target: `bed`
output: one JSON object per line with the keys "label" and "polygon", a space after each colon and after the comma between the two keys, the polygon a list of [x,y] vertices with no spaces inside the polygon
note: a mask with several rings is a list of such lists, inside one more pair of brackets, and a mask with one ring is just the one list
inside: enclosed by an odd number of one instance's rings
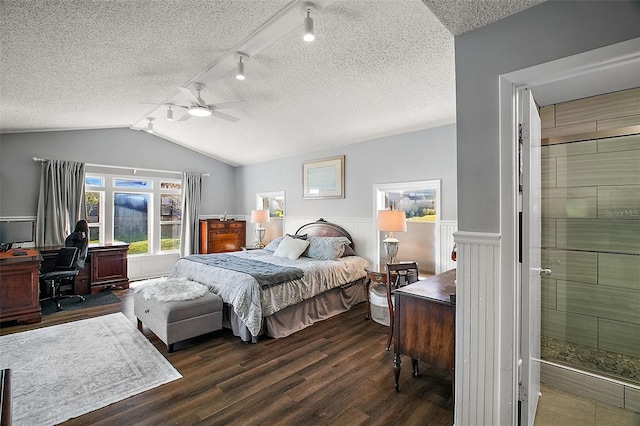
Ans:
{"label": "bed", "polygon": [[212,292],[221,297],[224,303],[223,325],[244,341],[256,343],[262,334],[275,338],[285,337],[314,323],[341,313],[366,300],[365,283],[367,260],[355,254],[353,239],[345,229],[320,218],[318,221],[301,226],[294,235],[286,235],[271,242],[262,249],[258,249],[220,254],[192,255],[180,259],[172,269],[170,277],[183,278],[203,284]]}

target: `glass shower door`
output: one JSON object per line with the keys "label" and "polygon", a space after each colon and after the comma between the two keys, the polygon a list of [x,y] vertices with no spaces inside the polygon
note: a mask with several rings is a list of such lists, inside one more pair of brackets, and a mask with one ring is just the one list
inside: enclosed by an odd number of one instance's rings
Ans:
{"label": "glass shower door", "polygon": [[544,146],[542,150],[542,263],[552,270],[552,275],[542,278],[542,322],[541,355],[543,360],[635,385],[640,385],[640,134],[626,136],[586,140]]}

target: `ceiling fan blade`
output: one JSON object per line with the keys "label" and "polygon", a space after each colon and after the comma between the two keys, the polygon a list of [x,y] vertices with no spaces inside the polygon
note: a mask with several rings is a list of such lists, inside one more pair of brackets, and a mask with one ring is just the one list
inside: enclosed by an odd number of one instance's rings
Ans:
{"label": "ceiling fan blade", "polygon": [[180,121],[186,121],[188,120],[193,116],[187,112],[179,119],[177,120]]}
{"label": "ceiling fan blade", "polygon": [[189,100],[197,105],[203,106],[207,106],[201,104],[199,99],[198,98],[190,89],[183,87],[178,87],[181,93],[182,93],[189,98]]}
{"label": "ceiling fan blade", "polygon": [[226,120],[231,122],[235,122],[239,121],[239,118],[234,117],[230,115],[221,112],[215,111],[213,111],[212,115]]}
{"label": "ceiling fan blade", "polygon": [[226,102],[212,105],[208,105],[209,108],[220,109],[239,108],[247,105],[249,103],[246,101],[235,101],[231,102]]}

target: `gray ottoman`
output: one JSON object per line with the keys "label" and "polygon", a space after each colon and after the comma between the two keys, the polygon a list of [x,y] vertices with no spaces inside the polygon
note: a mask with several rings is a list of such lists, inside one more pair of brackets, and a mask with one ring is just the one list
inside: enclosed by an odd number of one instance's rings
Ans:
{"label": "gray ottoman", "polygon": [[223,303],[221,298],[213,293],[207,292],[204,296],[191,300],[162,302],[152,299],[146,301],[141,293],[134,293],[134,313],[137,318],[138,329],[142,331],[144,324],[159,338],[167,345],[168,352],[173,352],[174,343],[222,329],[222,313]]}

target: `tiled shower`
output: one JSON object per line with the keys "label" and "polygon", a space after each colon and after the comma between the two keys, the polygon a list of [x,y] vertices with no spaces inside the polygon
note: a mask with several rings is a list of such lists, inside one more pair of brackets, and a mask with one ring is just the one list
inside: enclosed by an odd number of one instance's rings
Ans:
{"label": "tiled shower", "polygon": [[545,385],[574,394],[640,413],[640,87],[546,106],[540,109],[542,127],[542,266],[552,270],[552,274],[542,278],[541,348],[541,380]]}

